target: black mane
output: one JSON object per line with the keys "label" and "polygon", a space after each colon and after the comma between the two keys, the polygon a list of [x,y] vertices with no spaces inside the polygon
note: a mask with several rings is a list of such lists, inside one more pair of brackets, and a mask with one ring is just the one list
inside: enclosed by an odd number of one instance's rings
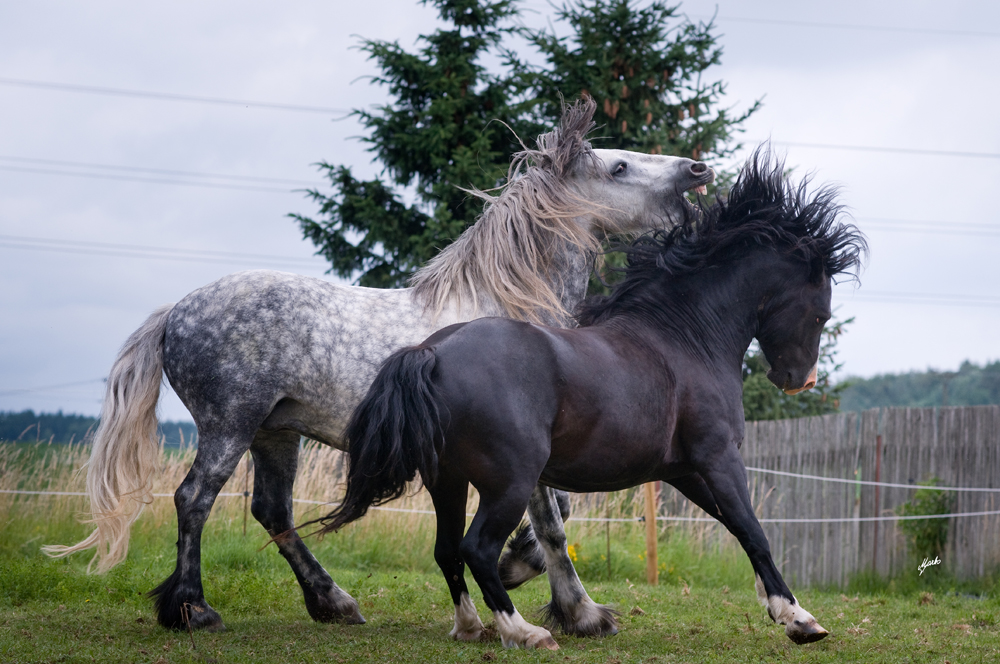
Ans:
{"label": "black mane", "polygon": [[808,176],[796,188],[785,178],[783,161],[773,157],[765,144],[757,149],[744,167],[726,199],[719,198],[710,206],[703,204],[674,229],[640,237],[625,249],[627,260],[626,275],[609,296],[590,298],[581,305],[577,318],[581,325],[593,325],[626,304],[635,288],[665,274],[678,277],[738,259],[754,246],[768,246],[798,257],[812,266],[813,278],[826,278],[847,272],[856,279],[862,258],[867,252],[867,244],[863,235],[854,225],[837,221],[844,208],[835,201],[838,190],[834,187],[821,187],[813,196],[808,194]]}

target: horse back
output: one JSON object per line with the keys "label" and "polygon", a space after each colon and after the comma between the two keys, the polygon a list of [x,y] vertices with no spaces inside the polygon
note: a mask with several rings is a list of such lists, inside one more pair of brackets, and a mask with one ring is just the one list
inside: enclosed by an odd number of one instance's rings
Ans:
{"label": "horse back", "polygon": [[189,294],[173,308],[165,331],[164,370],[172,386],[199,424],[225,426],[237,419],[246,420],[248,426],[260,426],[280,402],[289,416],[273,424],[275,428],[294,428],[332,444],[375,375],[378,365],[396,348],[418,342],[434,329],[407,291],[347,287],[312,278],[272,271],[262,270],[232,274]]}

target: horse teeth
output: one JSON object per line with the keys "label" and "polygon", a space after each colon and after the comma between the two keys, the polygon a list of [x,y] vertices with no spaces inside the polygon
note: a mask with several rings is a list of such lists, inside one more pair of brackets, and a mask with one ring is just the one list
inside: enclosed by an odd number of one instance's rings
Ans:
{"label": "horse teeth", "polygon": [[705,185],[701,185],[697,187],[696,186],[695,190],[698,194],[705,195],[707,195],[707,186]]}

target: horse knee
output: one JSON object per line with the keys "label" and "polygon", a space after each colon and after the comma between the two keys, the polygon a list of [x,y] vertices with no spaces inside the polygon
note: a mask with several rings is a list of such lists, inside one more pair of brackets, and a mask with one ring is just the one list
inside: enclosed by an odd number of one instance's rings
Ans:
{"label": "horse knee", "polygon": [[251,500],[250,511],[253,516],[269,533],[282,532],[292,527],[292,522],[291,515],[286,515],[282,509],[267,498],[255,493]]}
{"label": "horse knee", "polygon": [[189,475],[178,487],[175,491],[174,496],[174,501],[175,507],[179,515],[191,505],[197,497],[199,493],[195,480]]}
{"label": "horse knee", "polygon": [[444,543],[440,541],[436,543],[434,550],[434,557],[436,562],[441,569],[450,569],[457,565],[460,569],[465,565],[460,550],[456,550],[454,546],[450,543]]}
{"label": "horse knee", "polygon": [[499,551],[495,560],[489,561],[490,556],[481,542],[472,541],[467,536],[460,544],[458,549],[460,558],[470,569],[474,574],[487,572],[488,570],[495,569],[496,559],[499,559]]}

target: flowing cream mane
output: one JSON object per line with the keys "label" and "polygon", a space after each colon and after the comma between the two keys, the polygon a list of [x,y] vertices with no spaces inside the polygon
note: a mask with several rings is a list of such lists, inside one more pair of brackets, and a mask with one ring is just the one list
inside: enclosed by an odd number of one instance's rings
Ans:
{"label": "flowing cream mane", "polygon": [[474,189],[468,192],[486,201],[484,211],[476,223],[417,272],[410,281],[416,295],[436,317],[454,297],[462,305],[478,312],[482,299],[493,299],[508,317],[539,323],[546,313],[560,321],[569,315],[560,301],[558,275],[554,274],[553,261],[560,247],[568,243],[587,251],[597,251],[600,240],[574,220],[593,209],[594,204],[581,198],[567,184],[577,160],[590,160],[596,176],[601,177],[603,172],[595,167],[596,158],[585,136],[595,127],[592,118],[596,104],[589,98],[565,109],[558,129],[539,136],[536,149],[525,149],[514,156],[508,174],[508,183],[498,197]]}

